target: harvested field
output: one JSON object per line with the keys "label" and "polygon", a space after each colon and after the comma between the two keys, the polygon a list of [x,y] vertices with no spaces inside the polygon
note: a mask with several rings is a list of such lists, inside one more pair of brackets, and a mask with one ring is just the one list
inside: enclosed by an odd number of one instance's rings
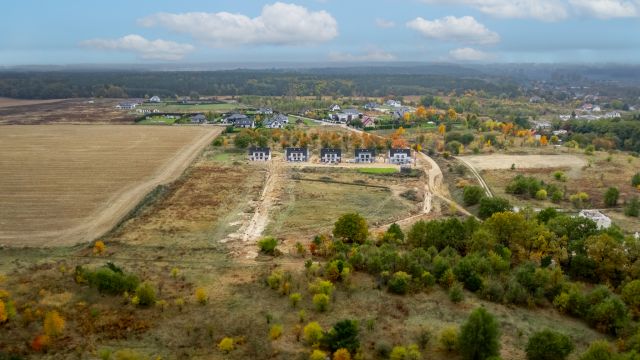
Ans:
{"label": "harvested field", "polygon": [[71,126],[53,125],[49,126],[19,126],[3,127],[0,133],[0,197],[0,244],[12,246],[58,246],[90,241],[111,229],[115,225],[156,186],[175,180],[202,150],[222,130],[197,127]]}
{"label": "harvested field", "polygon": [[71,124],[132,124],[137,116],[114,108],[120,100],[114,99],[95,99],[92,104],[86,99],[44,100],[17,100],[4,98],[0,100],[0,125],[25,124],[33,125],[38,124],[64,123]]}
{"label": "harvested field", "polygon": [[461,157],[478,170],[491,170],[510,169],[513,163],[518,168],[563,168],[567,167],[576,168],[580,168],[587,165],[587,161],[583,158],[576,155],[513,155],[493,154],[491,155],[467,156]]}

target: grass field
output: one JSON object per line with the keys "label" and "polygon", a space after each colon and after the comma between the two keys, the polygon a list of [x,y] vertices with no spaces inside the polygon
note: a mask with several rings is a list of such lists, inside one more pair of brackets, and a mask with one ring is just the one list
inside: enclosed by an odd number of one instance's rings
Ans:
{"label": "grass field", "polygon": [[18,246],[46,245],[51,246],[89,241],[107,231],[150,191],[159,184],[170,181],[178,177],[198,153],[222,129],[115,126],[76,126],[52,125],[48,126],[25,126],[3,127],[0,136],[0,201],[0,244]]}
{"label": "grass field", "polygon": [[139,109],[157,109],[161,112],[176,113],[208,112],[228,112],[237,109],[241,109],[246,107],[240,104],[227,103],[217,104],[201,104],[197,105],[193,104],[161,103],[153,104],[146,103],[136,108]]}
{"label": "grass field", "polygon": [[359,167],[358,172],[366,174],[393,174],[398,172],[398,169],[394,168],[360,168]]}
{"label": "grass field", "polygon": [[148,117],[136,123],[139,125],[171,125],[175,123],[177,119],[164,117],[165,116],[154,116],[152,117]]}

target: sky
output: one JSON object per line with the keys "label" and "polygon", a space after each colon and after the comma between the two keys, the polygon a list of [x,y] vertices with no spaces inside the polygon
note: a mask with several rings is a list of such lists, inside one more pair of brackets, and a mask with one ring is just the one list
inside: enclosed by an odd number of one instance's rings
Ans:
{"label": "sky", "polygon": [[120,0],[98,1],[74,0],[22,0],[4,2],[0,9],[0,65],[138,64],[175,63],[247,63],[286,62],[305,63],[416,62],[503,63],[640,63],[640,0],[285,0],[281,2],[258,0]]}

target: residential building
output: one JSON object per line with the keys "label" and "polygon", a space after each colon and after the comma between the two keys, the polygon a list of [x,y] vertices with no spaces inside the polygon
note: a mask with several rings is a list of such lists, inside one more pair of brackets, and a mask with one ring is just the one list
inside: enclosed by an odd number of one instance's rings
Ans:
{"label": "residential building", "polygon": [[255,147],[251,147],[253,148],[249,148],[249,160],[252,161],[267,161],[271,159],[271,155],[270,148],[267,147],[263,148]]}
{"label": "residential building", "polygon": [[606,113],[604,117],[607,119],[621,118],[621,114],[620,113],[616,111],[614,111]]}
{"label": "residential building", "polygon": [[578,216],[582,217],[587,218],[593,221],[597,224],[598,229],[606,229],[610,227],[612,223],[611,219],[597,210],[582,210]]}
{"label": "residential building", "polygon": [[365,110],[374,110],[378,108],[379,106],[379,104],[374,102],[370,102],[364,105],[364,107]]}
{"label": "residential building", "polygon": [[392,164],[396,164],[400,165],[407,164],[411,163],[411,149],[390,149],[388,153],[389,158],[389,162]]}
{"label": "residential building", "polygon": [[375,150],[373,149],[356,149],[355,152],[355,162],[358,163],[374,163],[375,161]]}
{"label": "residential building", "polygon": [[288,116],[281,114],[279,114],[269,119],[264,122],[264,127],[267,128],[284,128],[288,123]]}
{"label": "residential building", "polygon": [[336,111],[340,111],[341,109],[340,105],[334,104],[329,107],[329,111],[335,112]]}
{"label": "residential building", "polygon": [[136,108],[138,104],[134,102],[125,102],[121,103],[120,102],[117,106],[116,104],[116,109],[123,110],[132,110]]}
{"label": "residential building", "polygon": [[340,163],[342,159],[341,156],[342,152],[341,149],[329,148],[322,148],[321,151],[321,162],[326,163]]}
{"label": "residential building", "polygon": [[156,96],[154,96],[149,99],[149,102],[154,103],[160,103],[161,101],[160,97]]}
{"label": "residential building", "polygon": [[362,123],[364,128],[371,128],[375,127],[375,121],[373,118],[366,116],[362,118]]}
{"label": "residential building", "polygon": [[273,110],[270,108],[259,108],[256,112],[256,114],[267,115],[271,115],[273,114]]}
{"label": "residential building", "polygon": [[393,107],[402,107],[402,102],[397,100],[387,100],[385,104],[388,106]]}
{"label": "residential building", "polygon": [[190,117],[190,122],[193,124],[203,124],[207,122],[207,119],[205,115],[203,114],[197,114],[197,115]]}
{"label": "residential building", "polygon": [[308,149],[306,148],[286,148],[285,151],[285,157],[286,161],[291,162],[304,162],[308,161]]}
{"label": "residential building", "polygon": [[235,124],[236,121],[248,119],[248,117],[246,115],[237,113],[234,113],[224,118],[224,122],[230,124]]}
{"label": "residential building", "polygon": [[234,127],[239,128],[255,128],[255,121],[247,117],[243,119],[237,120],[233,123]]}

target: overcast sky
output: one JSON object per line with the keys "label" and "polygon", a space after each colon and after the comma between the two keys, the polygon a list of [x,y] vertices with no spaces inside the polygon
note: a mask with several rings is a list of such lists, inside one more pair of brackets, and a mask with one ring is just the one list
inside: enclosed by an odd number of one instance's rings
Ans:
{"label": "overcast sky", "polygon": [[0,15],[0,65],[108,63],[127,63],[290,62],[331,62],[335,63],[371,61],[524,62],[597,62],[640,63],[640,0],[305,0],[279,2],[255,0],[120,0],[98,1],[74,0],[15,0],[2,3]]}

